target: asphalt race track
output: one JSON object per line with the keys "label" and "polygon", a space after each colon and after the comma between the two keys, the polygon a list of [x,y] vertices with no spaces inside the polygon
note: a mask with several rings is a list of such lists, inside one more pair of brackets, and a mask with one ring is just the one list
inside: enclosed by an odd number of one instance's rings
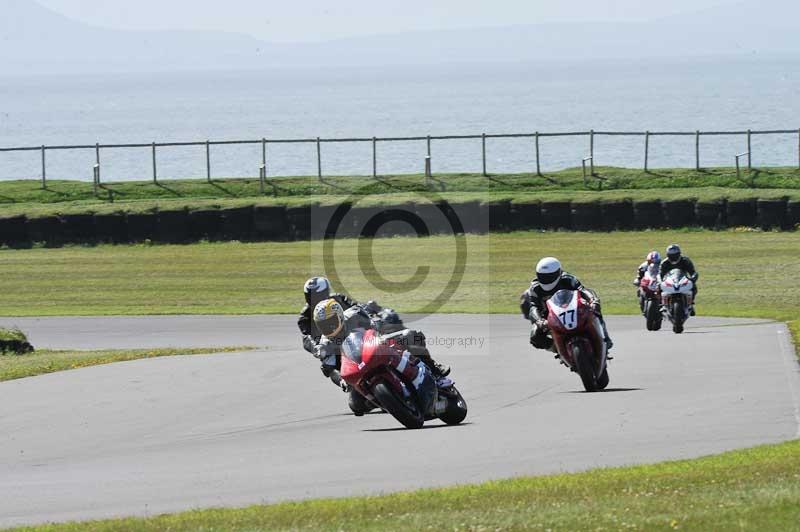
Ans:
{"label": "asphalt race track", "polygon": [[686,334],[648,333],[641,317],[609,318],[609,326],[616,343],[608,392],[584,394],[578,377],[554,361],[551,354],[530,349],[526,323],[517,316],[440,316],[425,318],[415,325],[426,331],[437,359],[453,366],[453,376],[471,408],[466,424],[452,428],[431,421],[424,430],[407,431],[385,413],[354,418],[346,407],[345,395],[322,377],[316,360],[301,350],[293,317],[191,317],[0,319],[0,325],[19,325],[39,348],[85,348],[238,345],[269,346],[256,352],[143,360],[89,368],[0,383],[0,526],[128,515],[147,515],[208,506],[235,506],[291,499],[380,493],[406,489],[691,457],[799,437],[800,372],[784,325],[764,321],[703,318],[691,319]]}

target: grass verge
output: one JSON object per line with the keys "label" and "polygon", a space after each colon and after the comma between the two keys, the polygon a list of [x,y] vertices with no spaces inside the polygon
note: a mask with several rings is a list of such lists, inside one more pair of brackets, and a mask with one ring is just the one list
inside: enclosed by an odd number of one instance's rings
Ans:
{"label": "grass verge", "polygon": [[139,519],[125,519],[45,526],[24,529],[40,532],[82,531],[215,530],[449,530],[503,530],[507,529],[576,530],[795,530],[800,522],[800,444],[799,440],[777,445],[764,446],[697,459],[634,467],[593,470],[585,473],[505,480],[477,485],[418,491],[392,495],[255,506],[241,509],[210,509]]}
{"label": "grass verge", "polygon": [[149,181],[108,183],[95,195],[91,183],[82,181],[49,180],[47,189],[42,189],[36,180],[0,182],[0,200],[4,213],[34,216],[83,212],[144,211],[150,210],[258,204],[288,204],[339,203],[351,196],[369,196],[365,203],[401,203],[416,199],[420,193],[434,192],[451,202],[506,199],[518,201],[565,200],[593,201],[626,198],[638,200],[675,199],[693,198],[707,200],[724,198],[781,197],[800,199],[800,170],[793,168],[758,169],[738,179],[733,168],[719,168],[697,171],[693,169],[665,169],[649,171],[597,166],[597,177],[584,184],[581,169],[570,169],[539,176],[532,174],[511,174],[483,176],[479,174],[460,174],[438,175],[428,181],[421,175],[382,176],[378,178],[363,176],[330,177],[320,181],[315,177],[295,177],[273,178],[266,197],[261,194],[258,180],[237,178],[208,181],[196,179],[164,180],[156,185]]}
{"label": "grass verge", "polygon": [[79,351],[49,351],[45,350],[23,355],[10,355],[0,356],[0,381],[6,381],[61,371],[75,369],[104,364],[148,358],[247,351],[253,347],[210,347],[208,348],[172,348],[127,350]]}

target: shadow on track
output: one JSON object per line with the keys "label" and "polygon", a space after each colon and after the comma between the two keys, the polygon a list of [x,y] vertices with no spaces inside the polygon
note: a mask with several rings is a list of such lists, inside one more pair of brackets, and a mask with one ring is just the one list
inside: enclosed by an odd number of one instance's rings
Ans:
{"label": "shadow on track", "polygon": [[560,393],[571,394],[581,394],[596,393],[600,394],[604,393],[623,392],[646,391],[646,389],[638,388],[605,388],[607,389],[596,392],[587,392],[584,390],[576,390],[560,392]]}
{"label": "shadow on track", "polygon": [[425,425],[419,429],[410,429],[403,427],[397,427],[381,429],[365,429],[361,432],[390,432],[401,431],[422,430],[433,429],[450,428],[454,428],[472,425],[469,421],[458,425],[449,425],[445,424],[437,425]]}

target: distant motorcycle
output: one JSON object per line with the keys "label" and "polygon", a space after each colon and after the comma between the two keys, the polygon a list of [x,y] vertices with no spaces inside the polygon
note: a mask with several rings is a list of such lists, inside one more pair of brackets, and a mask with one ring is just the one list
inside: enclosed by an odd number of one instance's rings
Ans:
{"label": "distant motorcycle", "polygon": [[412,429],[421,428],[425,421],[437,418],[450,425],[456,425],[462,422],[467,414],[467,405],[451,379],[435,379],[429,369],[400,345],[380,335],[373,329],[356,329],[344,341],[341,348],[342,360],[340,373],[345,382],[354,388],[368,400],[378,405],[406,427]]}
{"label": "distant motorcycle", "polygon": [[561,290],[547,301],[548,312],[547,325],[551,333],[557,353],[563,364],[579,374],[586,392],[592,392],[605,389],[609,383],[609,377],[607,369],[607,351],[601,323],[587,301],[582,298],[579,291]]}
{"label": "distant motorcycle", "polygon": [[662,326],[663,316],[661,311],[662,299],[659,290],[659,273],[657,265],[651,264],[645,272],[641,280],[635,280],[638,287],[638,293],[640,308],[643,316],[645,317],[647,330],[652,331],[656,331],[660,330]]}
{"label": "distant motorcycle", "polygon": [[673,325],[673,332],[680,335],[684,330],[684,323],[688,320],[693,303],[693,282],[681,269],[672,269],[662,281],[660,287],[664,314]]}

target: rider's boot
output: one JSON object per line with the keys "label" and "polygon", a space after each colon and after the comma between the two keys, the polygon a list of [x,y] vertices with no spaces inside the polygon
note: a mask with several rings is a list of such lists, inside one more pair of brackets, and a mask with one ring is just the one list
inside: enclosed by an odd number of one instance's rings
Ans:
{"label": "rider's boot", "polygon": [[448,376],[451,372],[451,368],[446,366],[441,365],[434,361],[426,347],[425,349],[416,355],[431,371],[434,377],[441,378]]}
{"label": "rider's boot", "polygon": [[[606,345],[607,352],[611,350],[614,344],[608,333],[605,321],[602,316],[598,316],[599,320],[601,324],[604,336],[604,341]],[[612,359],[612,356],[607,358]]]}
{"label": "rider's boot", "polygon": [[349,394],[348,405],[355,416],[361,417],[375,408],[366,398],[355,390],[350,390]]}

